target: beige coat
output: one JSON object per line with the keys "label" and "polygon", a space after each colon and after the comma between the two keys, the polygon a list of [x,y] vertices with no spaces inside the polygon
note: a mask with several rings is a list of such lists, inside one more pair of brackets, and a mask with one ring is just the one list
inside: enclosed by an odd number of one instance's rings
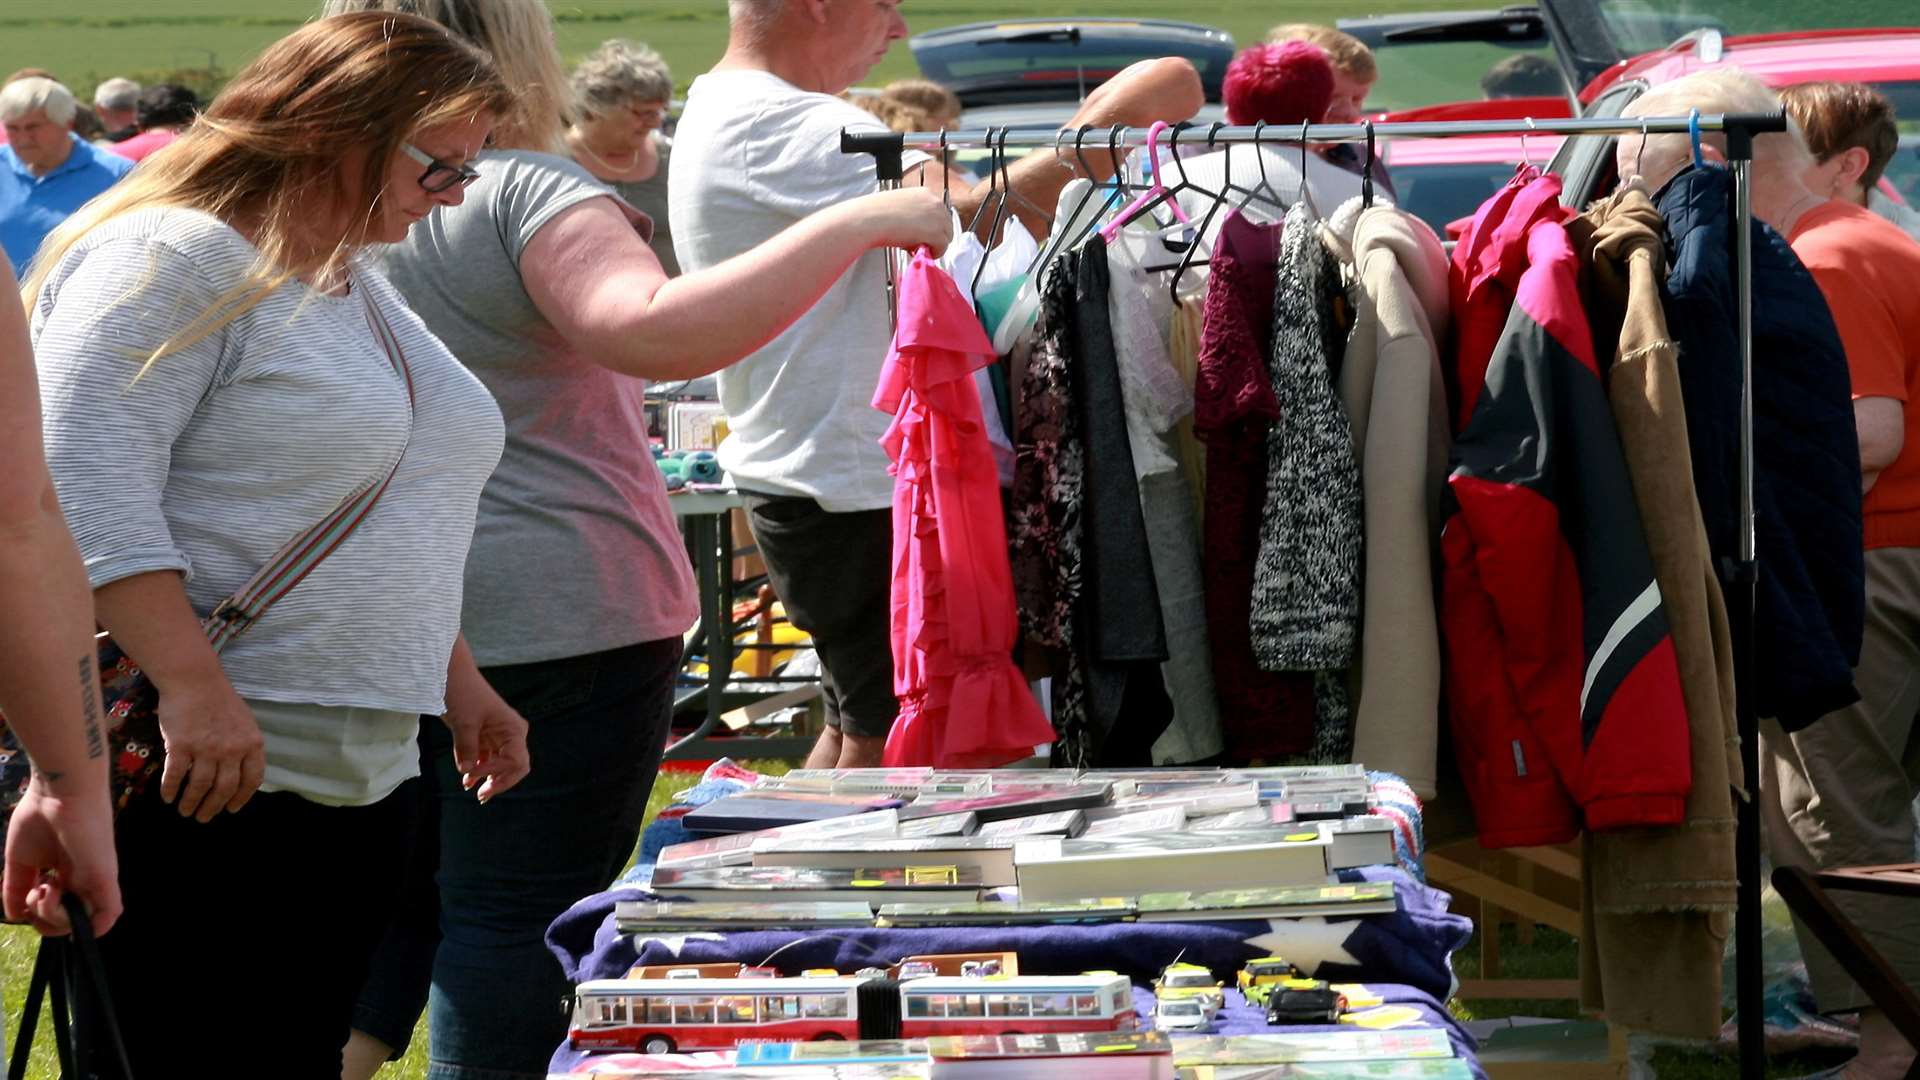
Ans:
{"label": "beige coat", "polygon": [[1363,490],[1365,551],[1361,646],[1353,760],[1401,775],[1424,798],[1435,794],[1441,664],[1433,579],[1434,550],[1449,447],[1446,401],[1437,343],[1445,339],[1449,313],[1447,259],[1438,237],[1420,220],[1391,206],[1359,210],[1357,200],[1346,205],[1323,229],[1323,235],[1354,283],[1355,323],[1344,354],[1339,389],[1359,455]]}
{"label": "beige coat", "polygon": [[1568,227],[1576,247],[1589,261],[1587,310],[1600,340],[1619,327],[1619,345],[1605,380],[1671,630],[1689,724],[1692,785],[1682,826],[1590,833],[1584,843],[1583,1003],[1628,1028],[1681,1036],[1712,1037],[1720,1028],[1722,950],[1737,898],[1731,780],[1740,775],[1735,734],[1733,667],[1729,625],[1697,502],[1678,369],[1678,347],[1668,334],[1658,288],[1665,272],[1661,217],[1643,189],[1636,186],[1598,203]]}

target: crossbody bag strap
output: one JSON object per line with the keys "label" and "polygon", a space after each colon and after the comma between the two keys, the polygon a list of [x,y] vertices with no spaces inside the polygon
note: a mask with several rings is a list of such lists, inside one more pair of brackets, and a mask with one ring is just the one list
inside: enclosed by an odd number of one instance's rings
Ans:
{"label": "crossbody bag strap", "polygon": [[[216,652],[260,618],[265,611],[294,588],[349,537],[369,515],[393,479],[404,456],[404,445],[386,474],[345,498],[327,517],[291,539],[253,577],[217,607],[202,625]],[[415,385],[399,339],[373,300],[365,283],[359,284],[369,328],[407,389],[410,411],[415,404]]]}

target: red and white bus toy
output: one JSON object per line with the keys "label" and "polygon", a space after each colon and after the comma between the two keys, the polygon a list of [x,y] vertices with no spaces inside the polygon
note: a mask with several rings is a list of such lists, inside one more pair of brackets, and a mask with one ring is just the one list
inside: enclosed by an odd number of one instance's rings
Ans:
{"label": "red and white bus toy", "polygon": [[904,982],[868,977],[753,979],[707,978],[595,980],[577,986],[569,1035],[572,1047],[583,1050],[639,1050],[650,1053],[729,1048],[743,1041],[789,1041],[917,1038],[938,1035],[1000,1035],[1063,1032],[1131,1031],[1139,1027],[1128,978],[1121,976],[934,977]]}

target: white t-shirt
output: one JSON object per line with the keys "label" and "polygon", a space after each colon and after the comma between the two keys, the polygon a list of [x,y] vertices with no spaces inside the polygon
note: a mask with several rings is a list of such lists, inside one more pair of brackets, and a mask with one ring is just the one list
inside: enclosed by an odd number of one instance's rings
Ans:
{"label": "white t-shirt", "polygon": [[[892,418],[870,405],[889,345],[884,253],[872,252],[860,258],[810,311],[768,345],[719,373],[717,383],[731,432],[719,450],[720,463],[743,489],[765,493],[810,496],[832,513],[889,507],[894,485],[880,441]],[[675,248],[684,272],[697,272],[757,246],[813,212],[878,190],[874,161],[868,154],[842,154],[838,138],[843,127],[875,127],[871,114],[829,95],[804,91],[769,73],[743,70],[708,73],[693,82],[676,133],[668,201]],[[908,167],[926,155],[909,153]]]}

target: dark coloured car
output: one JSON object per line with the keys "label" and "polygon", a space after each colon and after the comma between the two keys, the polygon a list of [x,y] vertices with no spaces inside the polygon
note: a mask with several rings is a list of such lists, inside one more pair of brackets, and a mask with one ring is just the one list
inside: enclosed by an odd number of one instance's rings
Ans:
{"label": "dark coloured car", "polygon": [[1219,102],[1225,71],[1236,50],[1232,37],[1221,29],[1192,23],[1158,19],[1070,18],[980,22],[938,29],[913,36],[908,43],[923,76],[956,92],[965,108],[1082,100],[1089,92],[1136,61],[1167,56],[1185,57],[1196,66],[1208,101]]}
{"label": "dark coloured car", "polygon": [[1336,1024],[1346,1008],[1346,998],[1324,981],[1307,979],[1289,979],[1275,986],[1269,994],[1266,1016],[1268,1025],[1295,1024]]}

